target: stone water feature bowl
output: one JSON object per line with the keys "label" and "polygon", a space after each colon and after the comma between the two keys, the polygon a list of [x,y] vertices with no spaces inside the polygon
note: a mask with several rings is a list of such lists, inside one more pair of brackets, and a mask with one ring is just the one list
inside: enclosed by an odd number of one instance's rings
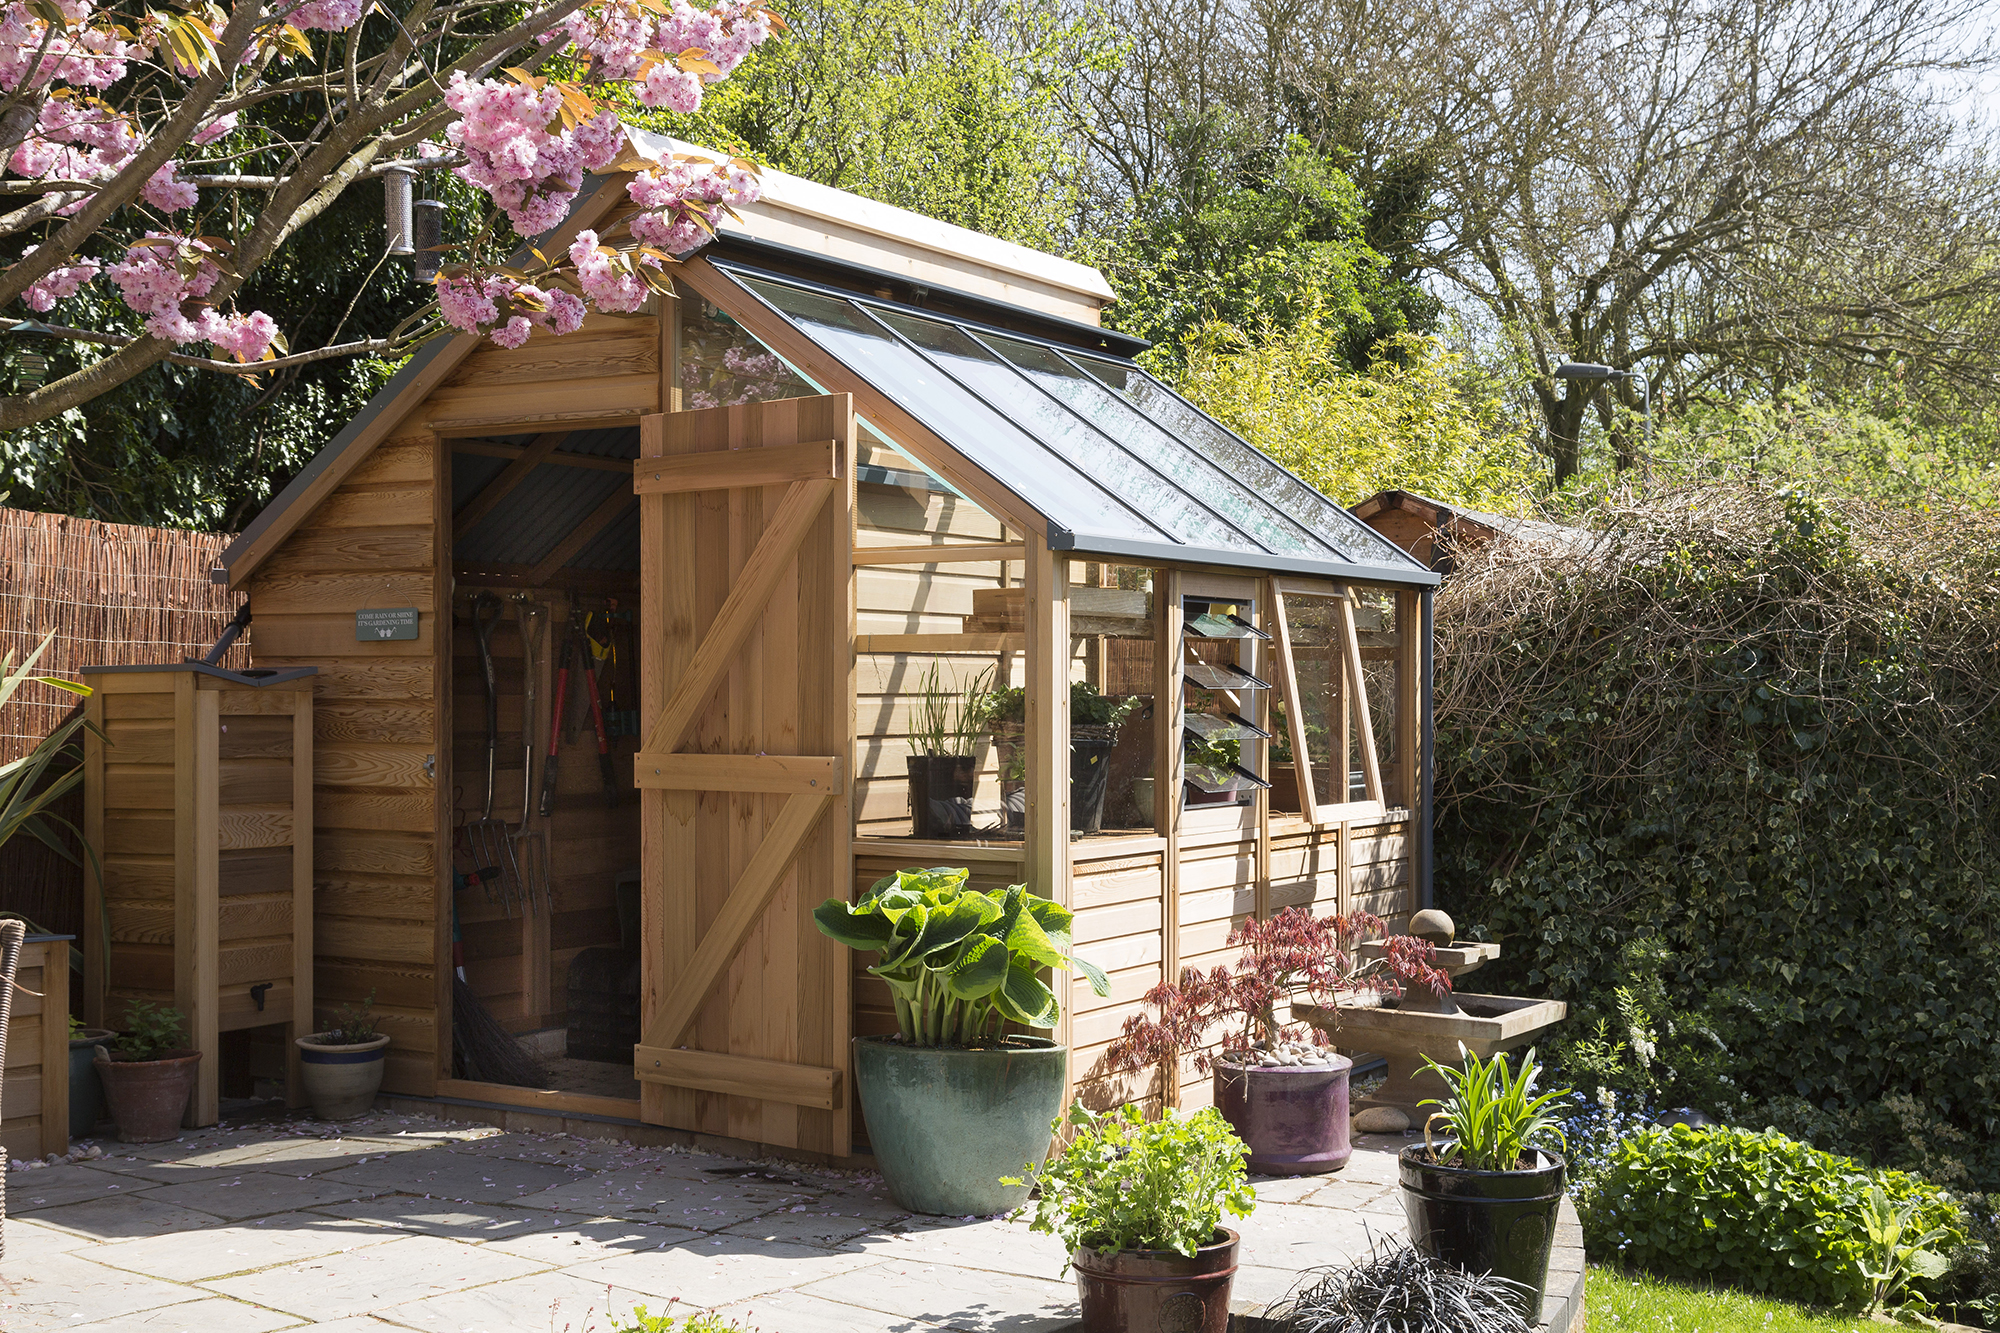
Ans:
{"label": "stone water feature bowl", "polygon": [[[1403,1111],[1416,1127],[1438,1108],[1418,1108],[1422,1100],[1446,1097],[1448,1090],[1442,1078],[1424,1068],[1425,1056],[1447,1065],[1459,1063],[1459,1043],[1482,1058],[1528,1045],[1567,1016],[1566,1002],[1453,991],[1440,997],[1421,987],[1409,987],[1402,997],[1351,996],[1330,1007],[1294,1003],[1292,1017],[1329,1034],[1342,1052],[1371,1053],[1387,1061],[1386,1080],[1371,1096],[1355,1099],[1353,1108],[1392,1107]],[[1492,943],[1454,941],[1436,946],[1435,965],[1457,978],[1500,956],[1500,945]],[[1380,958],[1384,945],[1373,942],[1360,945],[1357,951],[1363,959]]]}

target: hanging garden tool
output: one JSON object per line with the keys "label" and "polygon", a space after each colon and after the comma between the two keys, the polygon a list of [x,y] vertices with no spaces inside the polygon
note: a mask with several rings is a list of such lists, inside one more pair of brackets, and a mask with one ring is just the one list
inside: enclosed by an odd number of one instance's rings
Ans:
{"label": "hanging garden tool", "polygon": [[517,629],[522,646],[524,678],[521,729],[523,748],[523,787],[520,817],[513,843],[523,896],[528,911],[536,910],[538,895],[545,908],[549,901],[548,852],[543,830],[529,830],[528,823],[533,811],[534,736],[538,719],[536,705],[540,652],[543,635],[545,608],[522,593],[513,598]]}
{"label": "hanging garden tool", "polygon": [[471,616],[480,658],[485,691],[486,789],[481,818],[465,826],[472,856],[480,865],[493,864],[499,866],[499,900],[507,915],[513,915],[513,898],[520,885],[507,823],[493,818],[499,738],[498,719],[498,687],[491,643],[492,634],[502,614],[498,598],[484,591],[472,598]]}
{"label": "hanging garden tool", "polygon": [[553,814],[557,790],[558,760],[561,743],[567,732],[573,739],[573,733],[562,726],[571,675],[573,671],[587,696],[597,742],[600,768],[609,804],[617,805],[622,795],[617,781],[595,675],[590,659],[583,613],[573,611],[558,658],[551,725],[551,737],[539,810],[544,817]]}

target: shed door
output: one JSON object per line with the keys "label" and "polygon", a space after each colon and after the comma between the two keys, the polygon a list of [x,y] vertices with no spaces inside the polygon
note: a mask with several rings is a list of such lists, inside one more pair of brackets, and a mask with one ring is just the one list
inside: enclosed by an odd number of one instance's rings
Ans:
{"label": "shed door", "polygon": [[843,393],[645,417],[634,479],[642,510],[642,707],[648,739],[635,760],[642,801],[643,877],[641,1039],[634,1052],[647,1122],[835,1155],[851,1150],[844,1088],[851,1006],[845,957],[815,926],[810,911],[827,897],[847,895],[851,876],[847,772],[853,732],[851,556],[855,430],[851,397]]}

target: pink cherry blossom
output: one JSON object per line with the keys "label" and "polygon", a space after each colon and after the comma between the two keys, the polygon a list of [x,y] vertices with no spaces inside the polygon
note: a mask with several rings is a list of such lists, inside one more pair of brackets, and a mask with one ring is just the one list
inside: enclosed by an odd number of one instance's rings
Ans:
{"label": "pink cherry blossom", "polygon": [[191,207],[197,203],[199,192],[196,186],[178,179],[177,174],[178,163],[170,161],[161,166],[142,188],[142,196],[146,201],[164,212],[172,212]]}
{"label": "pink cherry blossom", "polygon": [[[48,312],[58,301],[74,295],[86,283],[94,279],[102,268],[97,260],[85,257],[71,264],[54,269],[33,284],[23,293],[22,300],[35,312]],[[39,247],[29,245],[22,254],[23,260]]]}
{"label": "pink cherry blossom", "polygon": [[206,146],[235,131],[238,125],[238,113],[232,112],[204,124],[191,139],[194,146]]}
{"label": "pink cherry blossom", "polygon": [[232,356],[239,362],[246,363],[262,360],[277,334],[277,326],[268,314],[258,310],[247,315],[235,314],[226,317],[210,315],[203,332],[217,350]]}

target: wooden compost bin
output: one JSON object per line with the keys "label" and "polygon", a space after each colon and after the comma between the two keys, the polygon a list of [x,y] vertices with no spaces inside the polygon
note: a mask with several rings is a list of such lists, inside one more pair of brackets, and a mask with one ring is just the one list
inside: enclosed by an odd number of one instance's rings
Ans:
{"label": "wooden compost bin", "polygon": [[69,935],[30,935],[24,943],[18,963],[6,1041],[4,1094],[0,1094],[0,1144],[11,1159],[35,1158],[68,1151],[69,1084],[68,1075]]}
{"label": "wooden compost bin", "polygon": [[187,1124],[212,1125],[218,1118],[220,1034],[283,1024],[288,1103],[302,1101],[293,1037],[313,1031],[312,829],[313,667],[242,673],[186,662],[174,666],[82,668],[93,689],[86,712],[103,734],[86,738],[85,838],[100,851],[104,913],[85,912],[85,1005],[88,1024],[117,1028],[133,1002],[169,1003],[181,1011],[192,1047],[204,1054]]}

